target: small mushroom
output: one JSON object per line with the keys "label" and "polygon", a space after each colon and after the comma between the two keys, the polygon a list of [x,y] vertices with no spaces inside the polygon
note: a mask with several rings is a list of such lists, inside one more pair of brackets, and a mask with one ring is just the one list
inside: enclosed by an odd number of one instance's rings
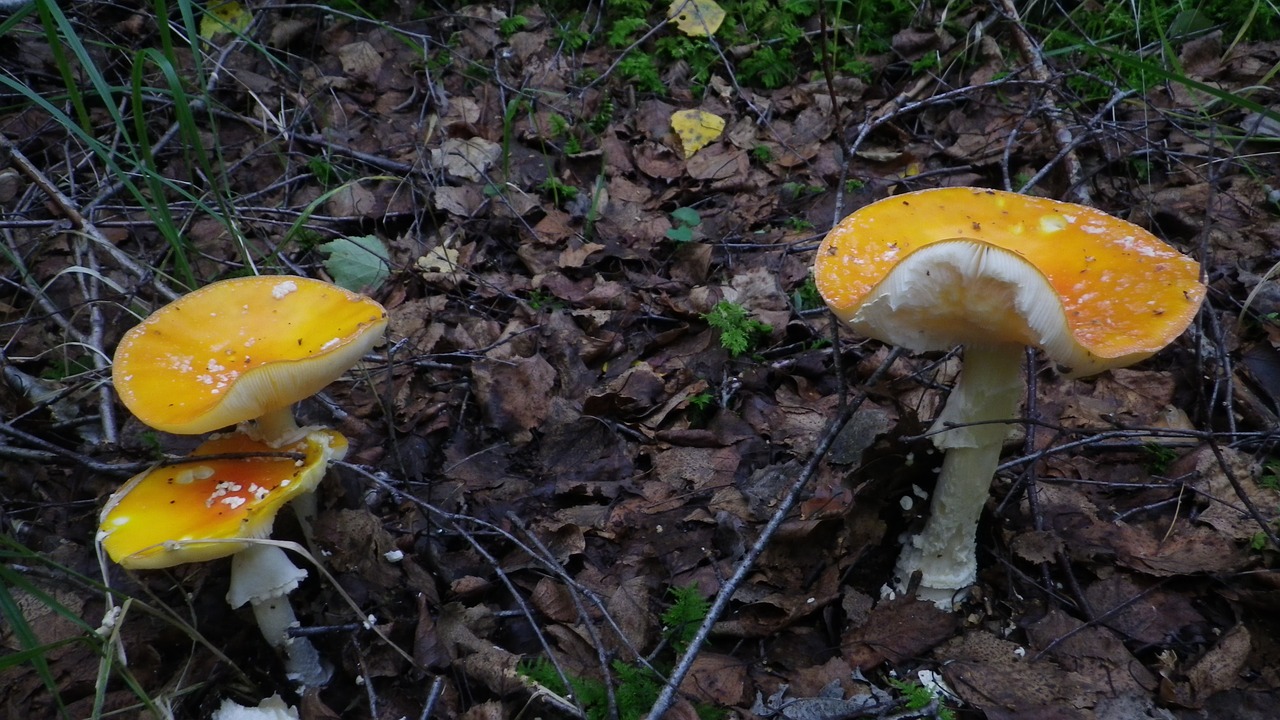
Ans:
{"label": "small mushroom", "polygon": [[345,437],[332,430],[315,430],[294,444],[277,448],[237,432],[207,440],[181,463],[153,468],[134,477],[112,495],[101,513],[98,540],[111,559],[129,569],[157,569],[233,555],[228,603],[235,608],[250,602],[261,632],[270,645],[286,653],[286,673],[304,685],[322,685],[329,676],[313,646],[304,638],[289,638],[286,630],[297,621],[287,596],[308,573],[294,565],[278,546],[254,541],[269,537],[277,513],[287,503],[312,493],[324,474],[329,461],[343,458],[348,446]]}
{"label": "small mushroom", "polygon": [[113,359],[113,383],[125,406],[146,425],[174,434],[198,434],[253,420],[255,434],[268,442],[293,442],[300,431],[290,409],[293,404],[316,393],[344,373],[378,342],[387,324],[386,310],[374,300],[322,281],[292,276],[255,276],[215,282],[162,307],[123,336]]}
{"label": "small mushroom", "polygon": [[255,707],[242,706],[230,699],[225,699],[219,708],[211,715],[211,720],[297,720],[300,716],[296,708],[287,705],[278,693],[263,700]]}
{"label": "small mushroom", "polygon": [[948,609],[976,579],[976,527],[1006,437],[1024,391],[1021,370],[1024,346],[1039,347],[1067,377],[1085,376],[1140,361],[1166,346],[1189,326],[1205,295],[1198,264],[1141,228],[1088,207],[1017,194],[974,188],[947,188],[909,193],[874,202],[845,218],[824,239],[815,258],[816,287],[836,316],[862,334],[918,353],[964,346],[963,371],[931,430],[935,445],[946,452],[925,529],[908,541],[896,568],[898,589],[905,589],[916,572],[921,573],[918,595]]}

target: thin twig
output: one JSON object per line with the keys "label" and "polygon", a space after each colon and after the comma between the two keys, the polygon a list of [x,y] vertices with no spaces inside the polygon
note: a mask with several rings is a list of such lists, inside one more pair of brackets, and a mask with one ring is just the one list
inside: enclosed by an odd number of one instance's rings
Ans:
{"label": "thin twig", "polygon": [[772,517],[755,543],[739,563],[734,573],[721,588],[704,620],[691,640],[687,649],[663,687],[648,716],[648,720],[660,720],[671,706],[678,688],[689,672],[715,624],[728,607],[733,596],[781,526],[785,522],[815,473],[819,464],[839,434],[866,396],[862,395],[848,406],[829,426],[814,450],[813,454],[786,494],[777,506]]}
{"label": "thin twig", "polygon": [[[1054,140],[1060,149],[1059,156],[1066,172],[1069,190],[1075,202],[1087,205],[1092,204],[1089,191],[1084,181],[1085,176],[1082,164],[1075,150],[1076,141],[1071,131],[1062,119],[1062,112],[1055,107],[1050,107],[1045,113]],[[1047,94],[1051,96],[1054,87],[1051,75],[1045,63],[1040,49],[1022,22],[1017,7],[1012,0],[994,0],[996,8],[1014,28],[1015,41],[1034,78],[1049,89]]]}
{"label": "thin twig", "polygon": [[7,435],[50,454],[55,457],[61,457],[72,461],[91,471],[104,474],[126,477],[132,473],[124,466],[99,462],[85,455],[61,447],[36,436],[16,428],[5,422],[0,421],[0,434]]}
{"label": "thin twig", "polygon": [[76,228],[82,232],[98,247],[107,252],[116,263],[142,281],[150,280],[151,284],[160,295],[171,301],[177,298],[178,294],[159,281],[155,273],[139,265],[127,254],[106,238],[97,227],[82,214],[73,201],[69,198],[4,135],[0,133],[0,151],[9,151],[13,163],[35,184],[42,190]]}
{"label": "thin twig", "polygon": [[[587,633],[597,653],[597,658],[605,686],[610,716],[614,720],[618,720],[619,714],[615,686],[606,649],[578,593],[570,590],[569,595],[582,620],[582,627]],[[532,533],[523,519],[509,511],[505,516],[522,530],[536,548],[549,558],[554,556],[536,535]],[[629,643],[629,639],[624,636],[623,641]]]}

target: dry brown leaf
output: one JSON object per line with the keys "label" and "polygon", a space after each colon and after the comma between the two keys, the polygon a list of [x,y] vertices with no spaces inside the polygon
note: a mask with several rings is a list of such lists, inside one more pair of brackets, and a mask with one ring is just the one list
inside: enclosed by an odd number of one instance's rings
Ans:
{"label": "dry brown leaf", "polygon": [[1100,622],[1126,638],[1151,646],[1161,646],[1171,642],[1186,630],[1195,628],[1207,620],[1194,609],[1190,598],[1183,594],[1151,587],[1151,583],[1125,573],[1116,573],[1088,585],[1085,589],[1085,595],[1094,613],[1102,618]]}
{"label": "dry brown leaf", "polygon": [[[1209,499],[1208,507],[1198,514],[1197,521],[1213,528],[1227,538],[1241,542],[1249,542],[1261,529],[1257,522],[1247,510],[1211,448],[1201,447],[1170,469],[1172,473],[1193,472],[1201,479],[1197,485]],[[1280,491],[1262,487],[1258,481],[1262,473],[1259,463],[1249,455],[1230,448],[1220,448],[1220,452],[1227,463],[1226,469],[1242,486],[1247,496],[1264,518],[1280,517]]]}
{"label": "dry brown leaf", "polygon": [[1011,720],[1086,720],[1089,716],[1082,705],[1088,702],[1084,685],[1076,673],[1066,671],[1049,660],[1030,661],[1025,649],[1014,643],[998,638],[984,630],[970,630],[939,648],[935,654],[943,664],[942,671],[949,685],[968,703],[986,712],[989,717]]}
{"label": "dry brown leaf", "polygon": [[480,182],[493,163],[502,156],[502,146],[483,138],[475,137],[466,139],[454,138],[446,138],[440,148],[433,148],[430,153],[433,166],[442,169],[453,177],[476,182]]}
{"label": "dry brown leaf", "polygon": [[553,621],[564,623],[574,622],[578,615],[578,611],[572,600],[569,590],[560,583],[548,577],[543,577],[538,582],[529,598],[533,607]]}
{"label": "dry brown leaf", "polygon": [[446,186],[436,187],[433,192],[433,197],[436,207],[456,216],[463,217],[471,217],[485,204],[486,200],[483,193],[477,185],[464,185],[459,187]]}
{"label": "dry brown leaf", "polygon": [[1169,703],[1189,708],[1201,708],[1211,696],[1242,685],[1242,675],[1251,652],[1252,642],[1249,631],[1242,625],[1235,625],[1207,652],[1188,667],[1185,672],[1185,681],[1166,680],[1161,686],[1161,694]]}
{"label": "dry brown leaf", "polygon": [[864,621],[844,633],[841,638],[841,653],[851,667],[868,670],[887,660],[893,664],[921,656],[951,636],[958,627],[958,618],[953,614],[939,610],[932,602],[920,601],[910,596],[879,602],[867,615]]}
{"label": "dry brown leaf", "polygon": [[1156,678],[1130,651],[1122,639],[1108,628],[1085,624],[1056,608],[1026,628],[1031,650],[1043,650],[1064,670],[1077,674],[1087,695],[1077,704],[1089,704],[1110,698],[1138,697],[1144,699],[1144,707],[1150,708],[1155,704],[1149,690],[1156,685]]}
{"label": "dry brown leaf", "polygon": [[591,242],[578,242],[575,238],[570,240],[568,245],[560,254],[557,261],[560,268],[580,268],[585,265],[589,257],[606,247],[602,244]]}
{"label": "dry brown leaf", "polygon": [[345,74],[355,80],[368,83],[376,79],[382,67],[383,59],[373,45],[366,41],[358,41],[344,46],[339,49],[337,54]]}
{"label": "dry brown leaf", "polygon": [[703,150],[685,161],[686,172],[693,179],[711,181],[744,178],[748,170],[749,162],[747,155],[744,151],[722,145],[717,145]]}
{"label": "dry brown leaf", "polygon": [[747,664],[737,657],[710,652],[702,652],[696,658],[679,690],[702,702],[707,702],[722,707],[731,707],[740,705],[746,701]]}
{"label": "dry brown leaf", "polygon": [[633,660],[635,651],[643,652],[657,636],[658,622],[651,609],[651,595],[649,582],[645,577],[637,576],[622,581],[606,600],[606,609],[621,632],[606,631],[603,641],[613,656],[624,658],[629,661]]}
{"label": "dry brown leaf", "polygon": [[712,489],[731,485],[741,459],[740,451],[734,447],[722,448],[673,447],[660,452],[655,459],[655,475],[678,491]]}

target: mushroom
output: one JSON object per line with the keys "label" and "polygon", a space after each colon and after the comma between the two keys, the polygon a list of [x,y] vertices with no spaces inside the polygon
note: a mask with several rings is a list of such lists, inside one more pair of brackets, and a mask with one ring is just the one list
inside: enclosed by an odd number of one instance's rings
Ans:
{"label": "mushroom", "polygon": [[917,352],[947,350],[963,344],[963,370],[931,429],[934,444],[946,453],[925,528],[907,542],[896,568],[897,587],[904,590],[919,571],[918,596],[948,610],[976,580],[976,528],[1006,437],[1022,396],[1021,363],[1024,346],[1039,347],[1067,377],[1081,377],[1140,361],[1166,346],[1189,326],[1205,295],[1198,264],[1139,227],[1089,207],[999,191],[960,187],[913,192],[876,201],[845,218],[824,239],[816,256],[815,277],[818,290],[836,316],[861,334]]}
{"label": "mushroom", "polygon": [[161,308],[124,335],[113,358],[113,383],[125,406],[147,426],[177,434],[198,434],[253,420],[252,433],[272,444],[293,442],[300,431],[291,413],[291,405],[318,392],[355,364],[379,340],[388,320],[385,309],[373,300],[322,281],[293,276],[255,276],[214,282]]}
{"label": "mushroom", "polygon": [[328,462],[345,456],[348,441],[336,431],[318,429],[295,443],[277,448],[237,432],[209,439],[179,463],[157,467],[134,476],[110,497],[101,513],[98,541],[113,561],[129,569],[157,569],[233,555],[228,603],[234,608],[251,603],[259,629],[270,645],[286,652],[286,673],[305,685],[322,685],[328,677],[313,646],[304,638],[289,638],[287,631],[297,620],[287,596],[308,573],[292,564],[280,546],[259,542],[270,534],[277,511],[293,500],[311,494],[324,475]]}
{"label": "mushroom", "polygon": [[263,700],[255,707],[242,706],[230,699],[225,699],[211,717],[211,720],[297,720],[300,716],[296,708],[287,705],[278,693]]}
{"label": "mushroom", "polygon": [[[388,320],[384,308],[373,300],[324,282],[298,277],[243,277],[213,283],[163,307],[125,334],[116,350],[112,380],[124,403],[144,424],[178,434],[198,434],[240,423],[238,431],[204,442],[186,462],[150,470],[133,478],[110,498],[100,518],[99,541],[112,559],[128,568],[157,568],[233,555],[230,597],[234,607],[250,602],[267,641],[286,650],[289,672],[304,684],[320,684],[326,678],[308,641],[287,638],[285,631],[296,620],[286,596],[307,573],[293,565],[278,546],[260,541],[269,535],[276,513],[286,502],[313,505],[313,489],[323,476],[329,461],[344,456],[348,442],[339,432],[317,427],[298,428],[290,406],[320,390],[356,363],[380,338]],[[305,530],[307,512],[300,510]]]}

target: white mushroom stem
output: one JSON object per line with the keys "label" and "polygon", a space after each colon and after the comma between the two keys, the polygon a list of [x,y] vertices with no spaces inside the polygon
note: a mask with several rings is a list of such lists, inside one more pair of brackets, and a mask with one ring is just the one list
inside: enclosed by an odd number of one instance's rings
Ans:
{"label": "white mushroom stem", "polygon": [[256,542],[232,557],[231,580],[227,599],[232,608],[238,608],[247,602],[251,604],[259,628],[267,642],[274,648],[284,651],[286,658],[286,673],[293,680],[304,686],[322,686],[329,679],[330,671],[323,666],[318,652],[308,639],[301,637],[289,637],[288,630],[298,622],[288,596],[307,575],[306,571],[294,565],[283,550],[274,544]]}
{"label": "white mushroom stem", "polygon": [[275,446],[283,446],[297,441],[300,436],[300,429],[293,415],[292,406],[286,406],[267,413],[255,419],[251,430],[246,432],[253,438]]}
{"label": "white mushroom stem", "polygon": [[1025,387],[1020,370],[1024,355],[1022,347],[1007,345],[986,346],[976,345],[965,348],[962,372],[933,428],[935,445],[946,453],[932,500],[929,518],[922,532],[908,541],[897,564],[898,589],[905,590],[916,570],[922,574],[917,596],[948,610],[976,580],[976,529],[1010,426],[1000,421],[1014,418]]}

